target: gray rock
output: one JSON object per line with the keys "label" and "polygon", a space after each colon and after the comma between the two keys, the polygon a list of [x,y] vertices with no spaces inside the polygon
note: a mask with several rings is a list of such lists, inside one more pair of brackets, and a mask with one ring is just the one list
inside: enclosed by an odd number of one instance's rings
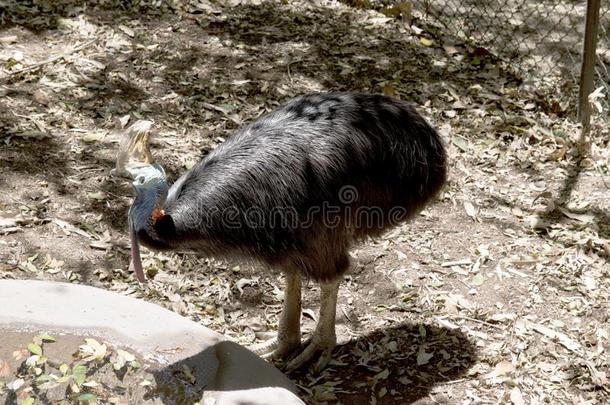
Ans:
{"label": "gray rock", "polygon": [[[297,390],[294,384],[277,369],[240,345],[229,341],[225,337],[179,315],[153,304],[101,289],[75,284],[28,280],[0,280],[0,330],[43,331],[99,338],[118,346],[130,348],[145,358],[152,359],[160,365],[153,373],[158,381],[171,379],[173,370],[180,370],[185,365],[194,371],[195,382],[191,390],[198,395],[202,394],[202,404],[254,404],[277,405],[304,404],[295,394]],[[151,402],[158,403],[158,398],[150,398]]]}

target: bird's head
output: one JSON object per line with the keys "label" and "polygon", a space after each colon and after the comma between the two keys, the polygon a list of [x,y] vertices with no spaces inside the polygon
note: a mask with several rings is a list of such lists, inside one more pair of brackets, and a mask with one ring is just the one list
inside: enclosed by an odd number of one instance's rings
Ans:
{"label": "bird's head", "polygon": [[136,195],[135,199],[129,211],[129,223],[135,229],[136,234],[142,231],[150,232],[152,223],[159,214],[163,215],[163,208],[168,192],[168,186],[166,176],[162,167],[156,163],[143,166],[128,167],[125,169],[129,172]]}
{"label": "bird's head", "polygon": [[168,191],[168,186],[165,172],[159,164],[155,163],[149,150],[148,142],[149,132],[152,125],[151,121],[138,121],[125,130],[119,149],[116,166],[112,174],[131,180],[136,194],[134,201],[129,210],[128,219],[130,231],[132,263],[137,278],[140,282],[144,282],[145,278],[142,267],[139,249],[139,237],[145,237],[151,240],[155,238],[153,227],[154,222],[165,215],[163,208]]}

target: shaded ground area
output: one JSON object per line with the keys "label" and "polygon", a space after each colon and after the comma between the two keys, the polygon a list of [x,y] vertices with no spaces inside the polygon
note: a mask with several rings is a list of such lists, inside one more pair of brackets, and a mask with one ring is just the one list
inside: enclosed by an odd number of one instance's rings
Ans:
{"label": "shaded ground area", "polygon": [[[445,403],[587,401],[604,404],[608,399],[610,224],[608,135],[605,122],[595,121],[588,156],[578,152],[578,127],[554,113],[558,95],[538,93],[490,55],[479,55],[428,21],[415,19],[409,27],[401,20],[334,2],[297,2],[260,3],[254,1],[223,5],[204,2],[190,13],[98,7],[89,2],[61,2],[61,6],[33,6],[34,2],[17,2],[3,10],[0,43],[0,277],[68,280],[108,288],[161,304],[247,345],[274,335],[282,297],[281,275],[251,263],[227,262],[184,254],[144,254],[144,264],[154,281],[142,289],[128,271],[126,212],[132,193],[127,185],[109,176],[117,150],[116,120],[124,115],[155,120],[154,152],[173,180],[242,124],[296,95],[311,91],[346,90],[389,94],[414,103],[445,137],[451,158],[450,181],[439,201],[412,222],[352,250],[353,268],[340,289],[338,331],[341,343],[330,367],[318,376],[303,371],[292,376],[309,402],[378,403]],[[304,327],[311,329],[317,315],[317,287],[311,282],[304,289]],[[19,71],[54,58],[29,71]]]}

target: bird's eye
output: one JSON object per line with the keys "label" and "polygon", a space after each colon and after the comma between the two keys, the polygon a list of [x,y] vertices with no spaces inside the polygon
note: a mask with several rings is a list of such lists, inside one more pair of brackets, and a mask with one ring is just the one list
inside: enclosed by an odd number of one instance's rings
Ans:
{"label": "bird's eye", "polygon": [[143,176],[138,176],[136,180],[138,184],[142,185],[143,184],[145,183],[145,177]]}

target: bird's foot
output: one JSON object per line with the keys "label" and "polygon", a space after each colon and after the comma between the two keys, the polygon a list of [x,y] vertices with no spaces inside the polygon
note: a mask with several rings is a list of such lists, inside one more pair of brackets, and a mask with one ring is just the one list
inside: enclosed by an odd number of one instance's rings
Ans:
{"label": "bird's foot", "polygon": [[264,359],[283,360],[287,359],[296,352],[297,352],[301,345],[300,338],[288,340],[285,340],[274,338],[267,341],[249,347],[250,350]]}
{"label": "bird's foot", "polygon": [[307,363],[315,359],[316,355],[318,356],[316,361],[311,370],[316,374],[322,371],[327,366],[331,359],[332,352],[336,344],[336,336],[330,336],[323,339],[317,339],[315,335],[306,345],[305,349],[293,359],[289,361],[286,367],[286,371],[290,372],[298,369],[302,367]]}
{"label": "bird's foot", "polygon": [[249,347],[249,349],[262,358],[268,360],[279,360],[285,363],[285,371],[290,372],[301,368],[308,363],[317,358],[316,362],[312,367],[313,373],[319,373],[326,367],[331,359],[332,352],[336,344],[336,340],[332,338],[322,340],[316,339],[310,339],[304,343],[304,350],[300,350],[302,346],[299,341],[286,342],[282,344],[276,337],[267,341]]}

